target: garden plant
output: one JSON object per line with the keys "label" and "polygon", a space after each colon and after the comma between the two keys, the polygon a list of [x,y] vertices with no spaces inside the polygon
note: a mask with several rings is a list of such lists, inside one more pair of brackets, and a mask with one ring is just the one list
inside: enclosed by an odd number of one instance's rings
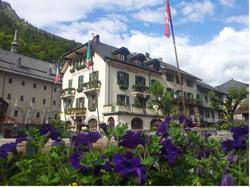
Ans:
{"label": "garden plant", "polygon": [[[34,129],[27,131],[26,136],[17,138],[15,142],[2,145],[0,148],[0,185],[114,185],[226,185],[249,185],[248,134],[249,130],[247,125],[240,125],[231,129],[232,135],[232,140],[228,139],[220,142],[210,137],[209,133],[205,131],[201,133],[195,132],[193,123],[182,115],[180,115],[178,120],[173,119],[172,115],[165,119],[155,132],[146,133],[141,131],[134,131],[128,130],[127,126],[120,124],[113,128],[110,127],[105,124],[100,124],[101,133],[97,132],[81,132],[72,136],[70,145],[65,144],[57,128],[49,124],[44,124],[41,129]],[[104,136],[111,142],[101,149],[97,148],[92,145]],[[24,154],[17,151],[18,144],[27,140],[26,146],[33,148]],[[53,145],[50,150],[43,151],[44,146],[51,138],[53,141]]]}

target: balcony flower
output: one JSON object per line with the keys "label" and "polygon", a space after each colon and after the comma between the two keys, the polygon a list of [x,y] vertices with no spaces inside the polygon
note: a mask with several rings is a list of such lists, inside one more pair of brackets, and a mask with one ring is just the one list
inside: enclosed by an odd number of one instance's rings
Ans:
{"label": "balcony flower", "polygon": [[159,136],[166,135],[167,133],[169,123],[172,119],[174,117],[170,116],[166,118],[161,124],[158,128],[156,132],[156,135]]}
{"label": "balcony flower", "polygon": [[142,144],[140,145],[144,145],[145,143],[145,142],[142,136],[143,133],[141,132],[137,132],[127,131],[127,133],[123,136],[121,140],[118,144],[120,146],[121,146],[133,149],[137,147],[137,145]]}
{"label": "balcony flower", "polygon": [[136,157],[133,156],[132,152],[128,152],[123,156],[119,153],[114,154],[112,161],[114,165],[115,172],[116,172],[125,180],[127,180],[129,176],[133,176],[137,177],[138,181],[139,184],[142,185],[145,183],[145,168],[141,165],[140,160],[140,158]]}

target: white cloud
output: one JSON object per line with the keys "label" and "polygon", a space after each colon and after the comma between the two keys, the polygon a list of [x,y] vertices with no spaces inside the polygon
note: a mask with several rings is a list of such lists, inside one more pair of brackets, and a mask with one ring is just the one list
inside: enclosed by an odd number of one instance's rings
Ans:
{"label": "white cloud", "polygon": [[101,10],[116,11],[123,11],[138,10],[143,8],[147,6],[155,6],[160,4],[163,2],[160,0],[124,0],[120,1],[102,0],[92,0],[88,1],[82,0],[32,0],[5,0],[10,3],[12,7],[16,10],[17,14],[28,21],[36,26],[41,27],[52,25],[59,22],[69,22],[74,21],[85,18],[90,12],[95,11]]}
{"label": "white cloud", "polygon": [[245,16],[233,16],[226,19],[226,22],[229,23],[239,23],[243,24],[248,25],[249,21],[249,16],[247,15]]}
{"label": "white cloud", "polygon": [[182,1],[177,7],[181,9],[180,12],[182,13],[183,17],[181,21],[181,22],[185,22],[189,21],[194,22],[202,22],[204,21],[204,17],[208,15],[212,15],[214,12],[214,6],[211,2],[210,0],[206,0],[200,1],[200,2],[196,0],[192,0],[192,2],[186,2]]}
{"label": "white cloud", "polygon": [[219,0],[219,1],[221,5],[229,7],[233,7],[235,2],[235,0]]}
{"label": "white cloud", "polygon": [[152,9],[151,9],[147,7],[148,8],[145,8],[141,10],[133,15],[134,18],[140,20],[147,22],[158,23],[164,23],[164,9],[162,8],[156,9],[158,10]]}
{"label": "white cloud", "polygon": [[[147,7],[144,8],[133,14],[133,17],[138,20],[145,21],[143,22],[158,23],[163,24],[164,22],[164,17],[165,13],[164,11],[164,7],[159,7],[161,8],[154,9]],[[177,13],[176,8],[175,10],[172,6],[171,9],[171,16],[175,16]]]}

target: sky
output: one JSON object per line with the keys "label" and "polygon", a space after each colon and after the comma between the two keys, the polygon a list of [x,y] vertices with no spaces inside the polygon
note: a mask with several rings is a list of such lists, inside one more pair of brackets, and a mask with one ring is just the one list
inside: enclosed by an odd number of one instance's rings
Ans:
{"label": "sky", "polygon": [[[130,52],[138,52],[142,53],[149,52],[151,57],[158,58],[162,57],[165,62],[175,65],[176,64],[172,38],[165,38],[164,33],[164,0],[56,0],[4,0],[10,3],[20,17],[37,27],[62,37],[84,43],[91,39],[93,33],[100,35],[100,41],[117,47],[127,47]],[[196,76],[212,86],[216,86],[231,79],[249,83],[249,21],[249,4],[248,0],[170,0],[171,12],[175,35],[180,68]]]}

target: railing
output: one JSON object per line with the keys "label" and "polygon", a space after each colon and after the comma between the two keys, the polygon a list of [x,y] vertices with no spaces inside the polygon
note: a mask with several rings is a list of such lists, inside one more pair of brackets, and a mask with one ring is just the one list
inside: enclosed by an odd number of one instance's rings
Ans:
{"label": "railing", "polygon": [[128,113],[139,114],[152,115],[156,115],[161,116],[162,114],[162,112],[161,111],[157,111],[153,109],[149,108],[136,107],[132,105],[119,105],[116,104],[112,105],[105,105],[103,108],[103,113],[112,113],[119,112]]}
{"label": "railing", "polygon": [[63,97],[70,97],[75,95],[75,88],[67,88],[63,90],[62,98]]}
{"label": "railing", "polygon": [[80,108],[70,108],[65,110],[65,114],[70,115],[77,115],[75,116],[80,115],[85,115],[86,113],[86,108],[84,107]]}
{"label": "railing", "polygon": [[132,88],[134,91],[135,92],[142,92],[142,93],[149,90],[149,87],[141,85],[133,85]]}
{"label": "railing", "polygon": [[[200,105],[199,100],[195,99],[188,98],[184,98],[185,103],[189,105]],[[180,95],[179,97],[174,99],[174,102],[177,103],[182,103],[182,98]]]}
{"label": "railing", "polygon": [[101,82],[98,80],[93,80],[95,81],[90,81],[82,84],[83,92],[92,91],[93,90],[94,92],[95,89],[99,89],[101,85]]}

